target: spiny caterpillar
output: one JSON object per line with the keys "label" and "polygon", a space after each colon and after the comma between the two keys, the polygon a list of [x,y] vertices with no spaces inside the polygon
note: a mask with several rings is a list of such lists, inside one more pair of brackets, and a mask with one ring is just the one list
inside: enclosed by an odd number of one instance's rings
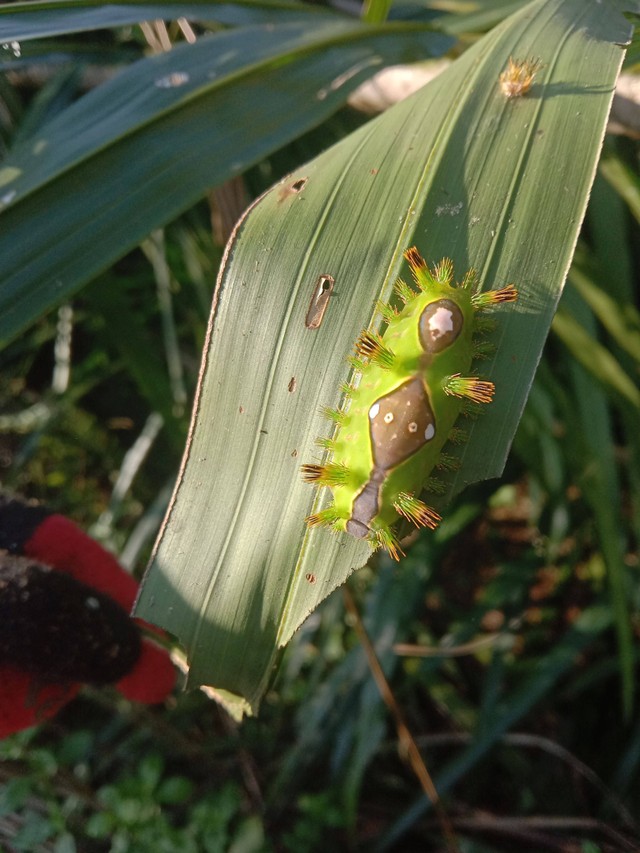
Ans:
{"label": "spiny caterpillar", "polygon": [[351,363],[360,378],[342,389],[346,398],[340,410],[327,409],[324,414],[337,425],[332,438],[319,439],[317,444],[333,454],[330,463],[302,465],[301,472],[305,482],[332,488],[334,504],[305,519],[309,526],[323,526],[368,540],[373,549],[385,548],[396,561],[403,553],[392,525],[403,517],[418,527],[436,528],[441,517],[418,497],[423,487],[436,493],[444,489],[432,472],[434,468],[454,468],[457,460],[442,451],[445,443],[465,440],[463,431],[453,426],[461,412],[492,401],[495,384],[468,374],[473,359],[485,356],[491,348],[473,338],[491,328],[491,321],[477,315],[499,303],[512,302],[518,297],[514,285],[481,293],[475,271],[468,271],[459,285],[452,286],[453,264],[446,258],[430,270],[415,246],[405,252],[418,292],[399,279],[394,291],[405,307],[399,311],[386,303],[377,306],[387,325],[384,337],[365,329],[358,338]]}
{"label": "spiny caterpillar", "polygon": [[516,60],[510,57],[508,63],[507,68],[501,73],[499,78],[501,90],[505,96],[510,99],[524,96],[528,93],[532,86],[537,72],[542,68],[542,64],[540,60],[535,58],[520,60]]}

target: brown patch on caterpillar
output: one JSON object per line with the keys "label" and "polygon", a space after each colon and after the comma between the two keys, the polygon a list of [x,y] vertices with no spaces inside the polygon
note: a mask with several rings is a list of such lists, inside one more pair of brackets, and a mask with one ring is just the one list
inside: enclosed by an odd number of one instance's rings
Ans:
{"label": "brown patch on caterpillar", "polygon": [[425,351],[430,354],[435,354],[441,352],[453,344],[458,337],[464,325],[464,317],[459,307],[451,299],[439,299],[429,304],[422,312],[419,323],[419,335],[420,341]]}
{"label": "brown patch on caterpillar", "polygon": [[392,469],[411,456],[435,436],[436,428],[435,418],[423,380],[417,376],[375,402],[369,410],[369,424],[373,455],[375,466],[385,471]]}
{"label": "brown patch on caterpillar", "polygon": [[379,512],[381,496],[380,492],[385,479],[385,471],[379,468],[374,467],[371,478],[365,485],[353,502],[352,514],[346,525],[347,532],[357,538],[368,538],[370,534],[370,523]]}

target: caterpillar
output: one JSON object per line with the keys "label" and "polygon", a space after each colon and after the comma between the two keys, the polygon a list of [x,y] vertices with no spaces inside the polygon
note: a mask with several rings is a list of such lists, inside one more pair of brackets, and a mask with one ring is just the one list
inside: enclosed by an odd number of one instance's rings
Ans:
{"label": "caterpillar", "polygon": [[456,444],[465,439],[464,431],[454,425],[461,413],[470,414],[492,401],[495,389],[493,382],[468,374],[474,359],[486,357],[493,348],[478,338],[493,327],[491,319],[479,316],[497,304],[516,301],[518,293],[513,285],[482,292],[474,269],[467,272],[459,284],[453,285],[453,262],[445,258],[430,269],[415,246],[404,252],[417,291],[400,279],[393,286],[402,309],[378,302],[377,309],[387,326],[383,336],[367,330],[360,333],[351,362],[355,378],[343,388],[343,402],[340,408],[323,410],[335,428],[331,438],[319,438],[317,444],[331,454],[330,462],[302,465],[300,474],[307,483],[331,488],[334,503],[305,519],[307,524],[344,532],[369,542],[373,550],[383,548],[397,561],[403,554],[394,525],[402,518],[419,527],[436,528],[442,517],[418,497],[424,488],[434,493],[443,492],[443,484],[434,474],[434,469],[452,469],[458,460],[442,450],[448,442]]}

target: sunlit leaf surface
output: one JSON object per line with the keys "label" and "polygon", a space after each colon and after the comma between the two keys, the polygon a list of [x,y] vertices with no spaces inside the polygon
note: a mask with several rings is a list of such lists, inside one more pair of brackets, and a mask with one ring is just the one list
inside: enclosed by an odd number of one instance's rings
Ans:
{"label": "sunlit leaf surface", "polygon": [[[219,283],[190,440],[179,482],[138,606],[139,614],[172,630],[188,651],[192,684],[209,683],[241,695],[255,709],[268,681],[278,650],[317,604],[368,557],[368,548],[347,536],[306,530],[303,518],[319,505],[313,489],[300,481],[299,464],[320,457],[313,440],[330,432],[318,408],[339,403],[339,384],[350,374],[346,359],[362,326],[380,325],[373,309],[377,298],[389,298],[395,277],[402,271],[402,250],[415,243],[431,261],[450,256],[459,274],[475,266],[486,288],[516,282],[521,295],[518,303],[499,312],[496,357],[482,368],[497,384],[496,401],[475,424],[450,489],[500,474],[569,265],[591,184],[629,26],[607,4],[537,0],[496,28],[430,85],[331,149],[267,194],[245,218],[231,243]],[[506,99],[497,81],[509,58],[539,57],[542,66],[530,91],[522,97]],[[320,275],[331,275],[336,283],[320,328],[308,329],[304,321]]]}

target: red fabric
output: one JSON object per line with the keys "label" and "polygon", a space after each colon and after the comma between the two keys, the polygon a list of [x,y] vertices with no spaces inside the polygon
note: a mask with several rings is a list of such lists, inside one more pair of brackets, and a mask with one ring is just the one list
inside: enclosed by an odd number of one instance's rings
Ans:
{"label": "red fabric", "polygon": [[38,724],[53,716],[75,697],[81,688],[79,684],[65,685],[50,684],[42,685],[31,675],[9,666],[0,666],[0,739],[14,733]]}
{"label": "red fabric", "polygon": [[[23,547],[24,555],[64,572],[108,595],[120,604],[128,613],[132,609],[139,585],[120,565],[115,558],[68,519],[60,515],[47,516]],[[0,738],[37,724],[53,716],[78,693],[82,685],[42,685],[35,676],[24,673],[10,666],[0,666]],[[133,669],[114,686],[128,699],[151,704],[161,702],[169,695],[175,685],[176,673],[167,652],[145,637],[141,653]]]}
{"label": "red fabric", "polygon": [[31,538],[24,545],[24,554],[68,574],[110,596],[129,612],[132,608],[138,588],[136,581],[121,567],[116,558],[86,534],[73,522],[61,515],[55,514],[47,517],[39,526]]}
{"label": "red fabric", "polygon": [[176,672],[166,652],[154,643],[145,638],[143,642],[140,656],[134,668],[114,686],[129,700],[152,704],[163,702],[174,688],[176,679]]}

